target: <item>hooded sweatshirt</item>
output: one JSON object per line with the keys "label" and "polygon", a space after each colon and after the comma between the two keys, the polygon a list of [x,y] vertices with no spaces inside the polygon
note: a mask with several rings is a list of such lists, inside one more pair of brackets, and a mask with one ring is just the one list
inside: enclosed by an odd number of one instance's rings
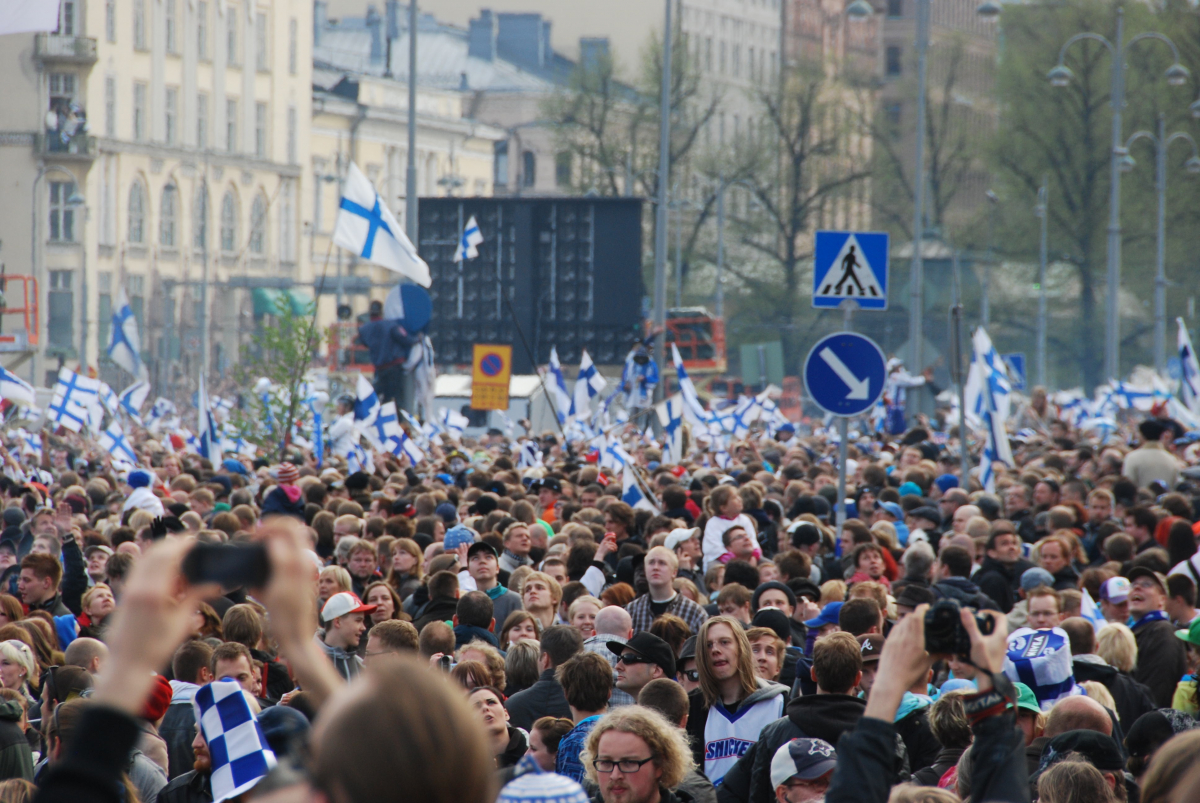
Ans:
{"label": "hooded sweatshirt", "polygon": [[356,678],[363,669],[363,660],[356,653],[326,644],[320,633],[315,638],[316,642],[333,663],[336,670],[345,680],[350,681]]}
{"label": "hooded sweatshirt", "polygon": [[754,744],[764,730],[782,715],[789,691],[786,686],[757,678],[758,688],[739,703],[735,710],[731,711],[718,700],[708,707],[699,689],[690,694],[690,712],[687,729],[692,740],[694,756],[697,765],[714,786],[719,786],[725,775]]}
{"label": "hooded sweatshirt", "polygon": [[34,777],[32,753],[24,732],[20,728],[19,722],[24,712],[20,701],[0,701],[0,779],[21,778],[32,781]]}

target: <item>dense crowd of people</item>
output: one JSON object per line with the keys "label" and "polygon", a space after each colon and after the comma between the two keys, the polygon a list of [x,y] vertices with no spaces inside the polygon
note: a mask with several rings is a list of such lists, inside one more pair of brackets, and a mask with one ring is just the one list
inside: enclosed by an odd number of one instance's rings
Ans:
{"label": "dense crowd of people", "polygon": [[44,463],[0,478],[0,802],[221,803],[225,800],[472,803],[593,800],[599,803],[942,802],[1165,803],[1200,799],[1200,610],[1196,610],[1200,568],[1200,443],[1167,418],[1132,419],[1104,443],[1058,419],[1043,405],[1020,413],[1038,428],[1012,441],[1017,467],[995,466],[995,491],[959,486],[957,445],[918,425],[892,441],[862,438],[849,447],[846,522],[838,527],[836,445],[818,433],[755,429],[720,470],[695,452],[675,466],[631,427],[625,441],[648,500],[635,508],[622,499],[622,476],[547,434],[537,439],[543,460],[526,466],[519,445],[495,433],[433,448],[416,467],[383,453],[363,472],[295,448],[284,463],[231,457],[217,463],[166,448],[143,431],[134,440],[143,468],[119,473],[77,436],[49,436]]}

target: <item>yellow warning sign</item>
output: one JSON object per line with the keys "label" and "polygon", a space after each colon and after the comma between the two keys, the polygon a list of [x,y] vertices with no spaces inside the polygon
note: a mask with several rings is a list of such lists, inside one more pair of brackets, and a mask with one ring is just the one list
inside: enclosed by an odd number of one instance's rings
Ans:
{"label": "yellow warning sign", "polygon": [[511,375],[512,347],[508,345],[477,344],[473,345],[473,363],[471,408],[477,410],[507,410],[509,406],[509,390]]}

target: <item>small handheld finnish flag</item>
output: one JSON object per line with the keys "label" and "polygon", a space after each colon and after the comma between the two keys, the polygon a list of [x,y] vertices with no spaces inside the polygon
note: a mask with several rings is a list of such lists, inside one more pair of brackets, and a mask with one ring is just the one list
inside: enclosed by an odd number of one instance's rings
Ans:
{"label": "small handheld finnish flag", "polygon": [[484,241],[475,217],[471,215],[461,235],[454,257],[454,262],[461,262],[465,259],[473,259],[478,257],[478,248]]}
{"label": "small handheld finnish flag", "polygon": [[388,207],[384,203],[367,178],[352,161],[343,186],[343,194],[335,226],[333,241],[339,246],[355,253],[361,258],[408,277],[423,287],[430,287],[431,281],[428,265],[423,261]]}
{"label": "small handheld finnish flag", "polygon": [[211,410],[203,376],[199,380],[198,399],[198,439],[197,450],[200,455],[214,464],[219,463],[221,456],[220,438]]}
{"label": "small handheld finnish flag", "polygon": [[140,340],[137,321],[123,287],[118,292],[117,304],[112,315],[110,341],[107,347],[107,354],[112,361],[138,379],[146,378],[146,369],[140,357]]}

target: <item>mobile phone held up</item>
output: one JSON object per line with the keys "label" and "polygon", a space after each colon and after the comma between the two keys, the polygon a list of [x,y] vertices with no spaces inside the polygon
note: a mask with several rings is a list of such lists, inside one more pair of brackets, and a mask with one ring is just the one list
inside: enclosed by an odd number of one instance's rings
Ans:
{"label": "mobile phone held up", "polygon": [[270,577],[270,566],[265,545],[259,542],[255,543],[221,544],[196,544],[183,559],[182,570],[185,578],[191,586],[215,582],[228,591],[239,587],[256,588],[264,587]]}

